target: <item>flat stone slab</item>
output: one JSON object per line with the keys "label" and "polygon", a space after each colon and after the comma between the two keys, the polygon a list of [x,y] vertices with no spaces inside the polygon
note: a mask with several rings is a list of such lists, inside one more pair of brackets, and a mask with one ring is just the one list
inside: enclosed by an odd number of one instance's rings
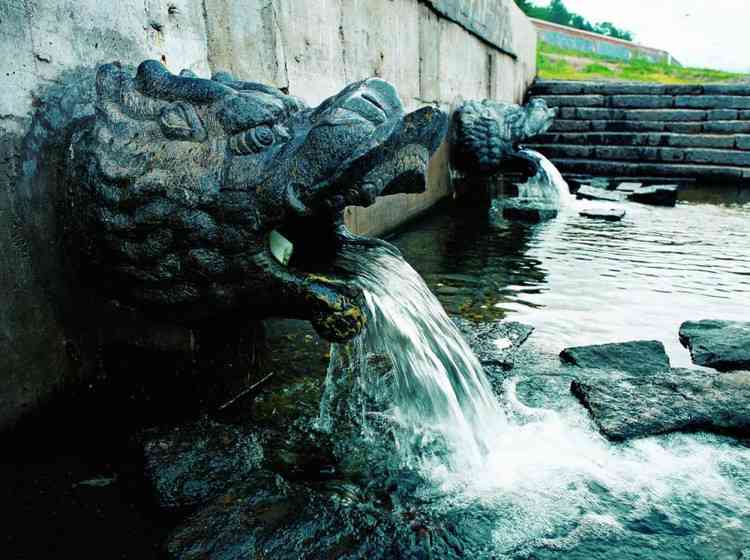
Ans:
{"label": "flat stone slab", "polygon": [[536,223],[555,218],[558,214],[558,208],[550,205],[539,202],[520,199],[508,199],[503,203],[502,212],[503,217],[510,220],[516,220]]}
{"label": "flat stone slab", "polygon": [[600,200],[614,202],[622,202],[625,198],[623,193],[613,191],[609,191],[602,188],[599,188],[592,186],[585,185],[580,187],[576,193],[577,198],[589,200]]}
{"label": "flat stone slab", "polygon": [[164,509],[171,510],[194,507],[209,501],[250,476],[258,469],[263,459],[263,450],[258,440],[251,434],[245,433],[236,427],[222,424],[206,419],[176,427],[154,428],[143,432],[140,437],[145,467],[145,475],[153,489],[157,504]]}
{"label": "flat stone slab", "polygon": [[616,188],[617,191],[628,193],[636,191],[643,187],[643,183],[633,182],[624,182],[619,184]]}
{"label": "flat stone slab", "polygon": [[670,363],[663,344],[659,341],[651,340],[649,341],[634,341],[574,347],[570,347],[563,350],[559,355],[563,362],[583,368],[604,369],[639,375],[647,375],[670,370]]}
{"label": "flat stone slab", "polygon": [[534,331],[534,327],[513,321],[493,322],[475,322],[459,317],[453,317],[454,322],[462,333],[465,339],[480,361],[483,366],[497,366],[507,371],[513,368],[516,354],[521,346]]}
{"label": "flat stone slab", "polygon": [[678,185],[653,185],[655,186],[643,187],[627,195],[630,201],[651,205],[672,207],[676,205],[678,189]]}
{"label": "flat stone slab", "polygon": [[716,369],[720,371],[750,370],[750,322],[711,320],[693,321],[682,323],[679,332],[680,342],[690,350],[692,359],[695,364]]}
{"label": "flat stone slab", "polygon": [[586,218],[610,221],[620,221],[626,214],[625,210],[617,208],[602,208],[600,209],[594,208],[579,211],[579,215]]}
{"label": "flat stone slab", "polygon": [[654,376],[608,376],[594,379],[574,380],[571,384],[571,391],[590,412],[593,419],[604,436],[613,441],[618,441],[679,431],[706,431],[729,435],[742,439],[750,438],[750,372],[722,374],[694,370],[674,369]]}

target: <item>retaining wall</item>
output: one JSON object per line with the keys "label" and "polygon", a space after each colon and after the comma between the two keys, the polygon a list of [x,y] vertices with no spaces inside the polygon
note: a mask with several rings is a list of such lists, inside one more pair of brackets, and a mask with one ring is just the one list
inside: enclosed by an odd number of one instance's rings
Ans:
{"label": "retaining wall", "polygon": [[614,38],[537,19],[531,19],[533,24],[537,30],[540,40],[565,49],[591,53],[606,57],[628,61],[634,58],[644,58],[656,63],[680,64],[669,52],[642,45],[629,41]]}
{"label": "retaining wall", "polygon": [[[93,113],[91,102],[65,103],[66,85],[88,85],[95,65],[116,60],[132,66],[147,58],[160,59],[175,73],[186,67],[204,78],[222,68],[241,78],[273,84],[314,104],[339,91],[346,83],[375,75],[394,82],[409,110],[428,103],[448,108],[459,98],[493,98],[520,102],[535,73],[536,36],[532,25],[511,0],[118,0],[6,0],[0,4],[0,27],[3,55],[0,66],[4,86],[0,90],[0,373],[0,429],[7,427],[55,390],[82,381],[83,358],[67,330],[64,304],[69,298],[62,271],[64,260],[57,223],[58,185],[43,169],[50,159],[38,149],[44,139],[30,136],[73,115],[82,116]],[[446,149],[442,147],[431,163],[428,192],[422,195],[398,195],[379,202],[370,209],[348,209],[346,218],[356,232],[378,234],[419,213],[450,191]],[[44,107],[53,90],[61,97],[67,114],[47,114],[46,121],[29,134],[35,109]]]}
{"label": "retaining wall", "polygon": [[558,108],[558,117],[548,133],[536,138],[530,146],[545,154],[568,176],[636,177],[646,179],[661,178],[707,182],[729,182],[744,185],[750,184],[750,84],[665,85],[632,83],[553,81],[539,80],[530,91],[530,97],[545,99],[549,105]]}

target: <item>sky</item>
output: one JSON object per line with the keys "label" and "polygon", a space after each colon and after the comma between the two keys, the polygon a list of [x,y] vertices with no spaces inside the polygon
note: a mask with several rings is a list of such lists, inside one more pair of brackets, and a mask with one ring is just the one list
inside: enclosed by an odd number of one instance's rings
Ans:
{"label": "sky", "polygon": [[[750,0],[564,0],[569,11],[580,14],[592,22],[608,21],[635,34],[635,41],[644,45],[667,50],[684,65],[750,73]],[[536,0],[536,5],[549,5],[549,0]]]}

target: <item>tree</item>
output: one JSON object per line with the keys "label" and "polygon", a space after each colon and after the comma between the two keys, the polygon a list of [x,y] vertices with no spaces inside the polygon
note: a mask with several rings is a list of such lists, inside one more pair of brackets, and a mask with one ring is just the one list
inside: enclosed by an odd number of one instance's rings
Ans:
{"label": "tree", "polygon": [[611,37],[625,40],[632,41],[632,34],[629,32],[618,28],[610,22],[602,22],[596,25],[595,30],[597,32]]}
{"label": "tree", "polygon": [[571,21],[571,13],[569,12],[564,4],[563,0],[552,0],[548,8],[549,21],[562,25],[569,25]]}
{"label": "tree", "polygon": [[628,31],[617,27],[610,22],[602,22],[593,25],[581,15],[569,11],[565,5],[563,0],[551,0],[549,6],[545,7],[538,6],[531,0],[514,0],[518,6],[527,16],[563,25],[620,39],[632,41],[634,36]]}

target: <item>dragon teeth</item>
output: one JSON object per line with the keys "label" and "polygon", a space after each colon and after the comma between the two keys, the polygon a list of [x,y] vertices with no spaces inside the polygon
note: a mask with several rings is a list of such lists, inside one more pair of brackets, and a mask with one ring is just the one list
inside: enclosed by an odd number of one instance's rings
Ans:
{"label": "dragon teeth", "polygon": [[287,267],[293,252],[293,245],[289,240],[276,230],[272,230],[269,239],[269,245],[271,253],[276,260],[283,265]]}

